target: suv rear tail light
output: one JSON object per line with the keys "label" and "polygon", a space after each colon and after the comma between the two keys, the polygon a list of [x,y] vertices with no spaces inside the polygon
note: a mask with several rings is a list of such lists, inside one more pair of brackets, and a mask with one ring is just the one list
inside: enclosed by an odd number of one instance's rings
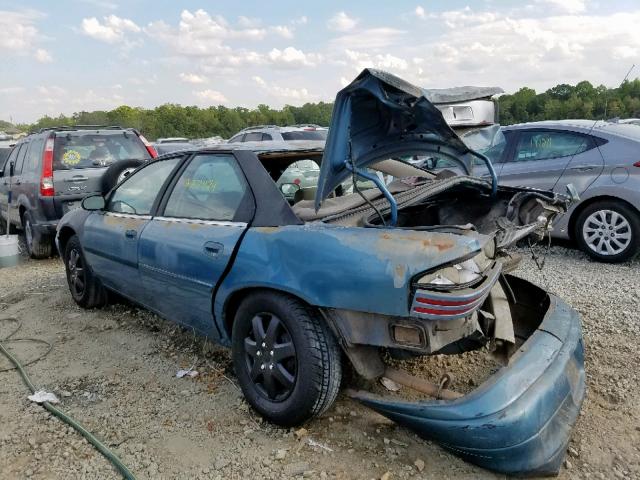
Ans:
{"label": "suv rear tail light", "polygon": [[54,142],[54,137],[50,137],[46,139],[43,155],[42,172],[40,182],[40,195],[46,197],[50,197],[55,195],[53,176],[53,164]]}
{"label": "suv rear tail light", "polygon": [[157,158],[158,155],[155,149],[148,141],[143,135],[139,135],[140,140],[142,141],[146,149],[152,158]]}

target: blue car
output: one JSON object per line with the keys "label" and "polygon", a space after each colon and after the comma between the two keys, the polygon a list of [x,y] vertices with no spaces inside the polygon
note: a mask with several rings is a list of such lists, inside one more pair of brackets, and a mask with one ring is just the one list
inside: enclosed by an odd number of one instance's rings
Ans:
{"label": "blue car", "polygon": [[[65,265],[70,293],[77,304],[87,309],[104,306],[113,291],[167,319],[178,322],[231,349],[235,372],[247,401],[268,420],[283,426],[298,425],[330,409],[338,393],[345,361],[362,377],[373,381],[384,376],[434,397],[430,400],[410,401],[359,391],[350,394],[372,408],[473,463],[508,474],[554,474],[559,469],[586,390],[579,315],[558,297],[508,273],[518,265],[506,250],[519,239],[543,236],[570,202],[564,195],[524,188],[500,187],[494,181],[472,176],[474,158],[491,165],[486,158],[469,149],[447,125],[424,91],[382,71],[366,70],[336,97],[331,128],[324,151],[311,145],[246,146],[229,144],[171,153],[143,165],[105,195],[87,196],[79,209],[68,213],[58,225],[56,242]],[[505,366],[467,396],[386,366],[385,356],[457,354],[490,346]],[[305,158],[321,164],[318,184],[288,200],[274,183],[288,166]],[[467,174],[430,173],[398,159],[436,153],[452,158]],[[340,187],[345,180],[373,182],[378,188],[345,193]]]}

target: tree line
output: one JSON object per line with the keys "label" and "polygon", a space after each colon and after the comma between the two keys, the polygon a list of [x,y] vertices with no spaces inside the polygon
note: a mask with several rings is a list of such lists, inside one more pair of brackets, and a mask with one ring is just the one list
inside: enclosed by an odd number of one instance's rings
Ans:
{"label": "tree line", "polygon": [[[204,138],[214,136],[228,138],[245,127],[264,124],[287,125],[308,123],[329,126],[333,104],[325,102],[303,104],[299,107],[287,105],[281,109],[275,109],[263,104],[251,109],[241,107],[231,108],[220,106],[211,107],[183,106],[176,104],[165,104],[152,109],[124,105],[109,111],[81,111],[68,116],[62,115],[55,117],[45,116],[32,124],[18,125],[21,130],[31,131],[46,127],[65,125],[119,125],[138,129],[149,139],[178,136],[192,138]],[[579,118],[583,119],[640,117],[640,79],[625,82],[617,88],[608,88],[602,85],[596,87],[586,80],[575,85],[561,84],[540,93],[526,86],[513,93],[500,96],[498,100],[500,123],[504,125],[531,121]]]}

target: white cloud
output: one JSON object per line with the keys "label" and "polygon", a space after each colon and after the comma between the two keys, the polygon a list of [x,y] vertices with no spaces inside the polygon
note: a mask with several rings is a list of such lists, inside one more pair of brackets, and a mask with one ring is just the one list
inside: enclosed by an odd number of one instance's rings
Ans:
{"label": "white cloud", "polygon": [[78,0],[82,3],[88,4],[89,5],[107,10],[115,10],[119,7],[118,6],[115,2],[112,2],[108,0]]}
{"label": "white cloud", "polygon": [[415,9],[415,15],[419,18],[423,19],[426,17],[426,13],[424,8],[422,6],[418,5]]}
{"label": "white cloud", "polygon": [[340,11],[331,18],[329,20],[327,23],[329,29],[341,32],[346,32],[352,30],[356,26],[359,21],[357,19],[349,17],[344,11]]}
{"label": "white cloud", "polygon": [[51,55],[47,50],[40,48],[39,48],[35,50],[34,56],[37,61],[41,63],[49,63],[53,61],[53,59]]}
{"label": "white cloud", "polygon": [[291,23],[294,25],[306,25],[308,22],[308,17],[303,15],[303,16],[297,18],[292,20]]}
{"label": "white cloud", "polygon": [[179,77],[184,83],[199,84],[204,83],[206,79],[202,76],[197,74],[191,73],[181,73],[180,72]]}
{"label": "white cloud", "polygon": [[306,88],[297,88],[281,87],[275,84],[267,82],[259,76],[254,76],[253,81],[268,94],[282,101],[288,102],[301,103],[313,101],[318,99],[317,95],[310,94]]}
{"label": "white cloud", "polygon": [[351,50],[346,50],[345,54],[348,60],[348,64],[352,66],[357,73],[365,68],[373,68],[387,70],[398,73],[408,70],[409,66],[409,62],[406,60],[392,55],[388,53],[384,54],[373,54]]}
{"label": "white cloud", "polygon": [[316,56],[312,54],[305,54],[304,52],[293,47],[287,47],[283,50],[274,48],[266,55],[272,65],[281,68],[297,68],[315,65],[315,60]]}
{"label": "white cloud", "polygon": [[119,17],[115,15],[110,15],[103,18],[102,24],[96,17],[84,18],[81,23],[81,29],[82,33],[97,40],[107,43],[113,44],[124,41],[126,33],[137,33],[142,30],[136,23],[129,19]]}
{"label": "white cloud", "polygon": [[228,101],[226,97],[220,92],[215,90],[207,89],[206,90],[198,91],[193,92],[195,96],[204,102],[218,104],[227,103]]}
{"label": "white cloud", "polygon": [[17,11],[4,11],[0,10],[0,48],[3,52],[3,55],[12,53],[19,54],[27,53],[33,50],[40,37],[38,29],[35,25],[36,21],[44,17],[44,15],[34,10]]}
{"label": "white cloud", "polygon": [[550,7],[559,12],[565,13],[572,14],[582,13],[586,11],[586,0],[536,0],[536,3],[544,4]]}
{"label": "white cloud", "polygon": [[[406,32],[398,29],[387,27],[380,27],[356,31],[333,39],[329,42],[332,47],[340,49],[384,49],[393,45],[406,43],[401,41]],[[411,43],[416,43],[414,38]]]}
{"label": "white cloud", "polygon": [[277,25],[277,26],[270,27],[270,31],[284,38],[288,39],[292,39],[294,36],[293,30],[290,27],[281,25]]}

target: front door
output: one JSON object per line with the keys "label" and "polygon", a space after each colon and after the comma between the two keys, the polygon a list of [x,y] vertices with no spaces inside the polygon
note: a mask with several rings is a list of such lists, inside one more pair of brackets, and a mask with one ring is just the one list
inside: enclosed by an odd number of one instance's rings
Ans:
{"label": "front door", "polygon": [[140,302],[145,291],[141,288],[138,270],[138,243],[141,235],[151,218],[152,212],[163,186],[168,182],[171,174],[181,159],[179,157],[166,160],[152,162],[128,178],[110,195],[105,210],[91,213],[84,224],[83,249],[89,263],[100,276],[101,280],[106,286]]}
{"label": "front door", "polygon": [[139,257],[141,280],[146,289],[147,304],[164,316],[193,328],[203,334],[217,339],[219,335],[213,324],[213,291],[229,263],[235,249],[253,215],[253,199],[243,174],[234,157],[229,154],[204,153],[194,156],[166,194],[157,216],[153,218],[145,228],[140,238]]}
{"label": "front door", "polygon": [[603,166],[603,159],[592,137],[577,132],[554,130],[524,130],[519,132],[513,155],[500,171],[500,184],[511,186],[526,186],[546,190],[554,190],[561,193],[566,193],[566,183],[572,183],[581,194],[599,174]]}

